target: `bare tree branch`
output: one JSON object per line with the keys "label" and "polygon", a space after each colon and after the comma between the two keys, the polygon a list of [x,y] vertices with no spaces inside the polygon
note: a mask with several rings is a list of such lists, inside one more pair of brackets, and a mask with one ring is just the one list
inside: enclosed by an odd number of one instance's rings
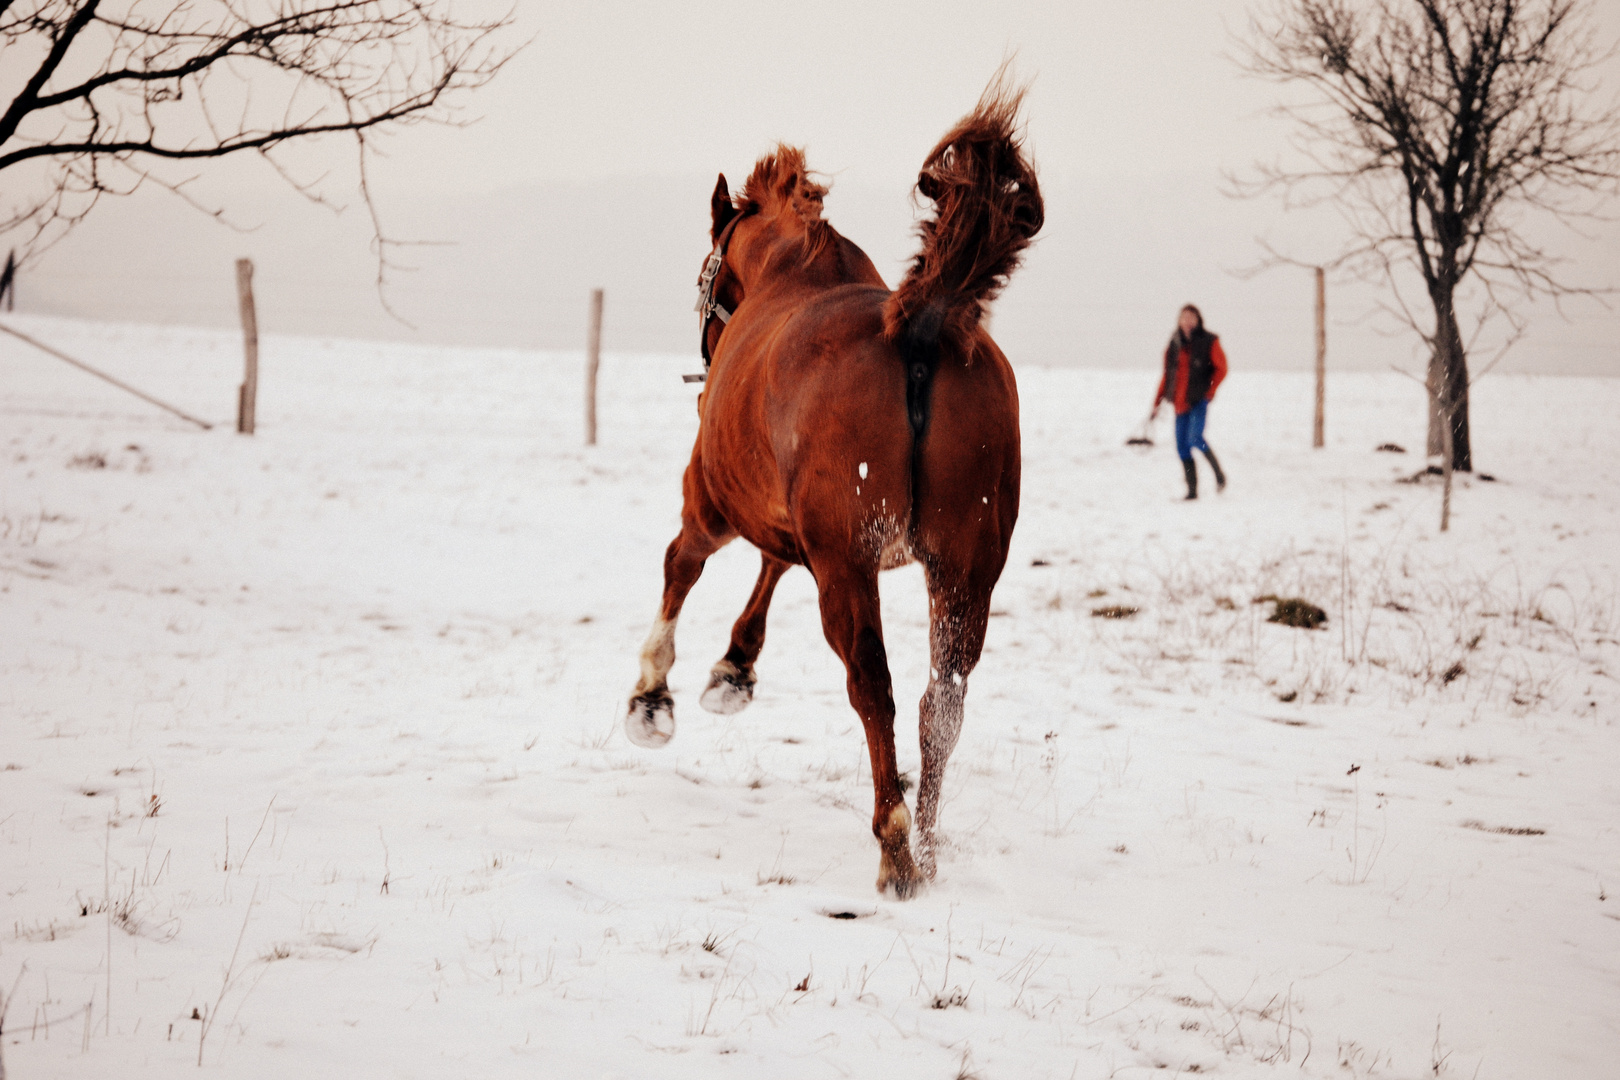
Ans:
{"label": "bare tree branch", "polygon": [[386,238],[366,173],[370,134],[420,122],[457,125],[456,99],[488,83],[515,51],[502,43],[513,19],[510,8],[480,18],[462,15],[467,0],[0,0],[0,165],[12,205],[0,205],[0,233],[14,233],[28,263],[85,217],[105,195],[125,195],[152,181],[199,205],[167,170],[175,163],[203,161],[243,153],[258,154],[300,194],[330,207],[319,180],[300,180],[273,153],[290,142],[334,135],[353,136],[362,163],[357,187],[374,224],[380,290],[390,264],[388,252],[403,242]]}

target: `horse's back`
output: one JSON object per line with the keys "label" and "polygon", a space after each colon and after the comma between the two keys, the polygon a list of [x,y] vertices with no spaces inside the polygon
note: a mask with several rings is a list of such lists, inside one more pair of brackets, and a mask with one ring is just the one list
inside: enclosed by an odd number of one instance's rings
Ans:
{"label": "horse's back", "polygon": [[797,307],[783,323],[761,360],[771,401],[773,436],[809,428],[825,433],[828,424],[848,440],[881,437],[896,419],[905,424],[905,376],[896,347],[882,338],[882,304],[889,290],[862,285],[851,285],[825,291]]}

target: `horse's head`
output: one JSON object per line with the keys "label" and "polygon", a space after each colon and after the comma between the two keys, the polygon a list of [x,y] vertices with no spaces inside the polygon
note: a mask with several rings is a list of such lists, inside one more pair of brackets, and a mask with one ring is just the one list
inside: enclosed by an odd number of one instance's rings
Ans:
{"label": "horse's head", "polygon": [[722,177],[711,203],[716,237],[725,224],[721,214],[739,213],[757,220],[753,222],[759,234],[769,234],[773,241],[793,240],[814,245],[826,228],[821,216],[827,187],[811,179],[802,150],[779,144],[773,152],[760,158],[735,200],[729,197]]}
{"label": "horse's head", "polygon": [[724,175],[720,175],[711,199],[711,239],[717,246],[729,225],[736,223],[737,256],[732,261],[742,264],[758,260],[744,257],[744,249],[755,257],[763,247],[776,247],[784,241],[800,245],[800,260],[813,255],[826,238],[828,226],[821,218],[827,187],[811,179],[801,149],[778,145],[776,151],[759,159],[741,191],[733,198]]}
{"label": "horse's head", "polygon": [[702,314],[705,359],[722,327],[752,285],[764,275],[785,273],[810,265],[825,246],[831,228],[821,217],[826,186],[811,180],[801,149],[778,145],[776,151],[759,159],[740,192],[734,198],[722,173],[711,196],[711,251],[700,274],[698,311]]}

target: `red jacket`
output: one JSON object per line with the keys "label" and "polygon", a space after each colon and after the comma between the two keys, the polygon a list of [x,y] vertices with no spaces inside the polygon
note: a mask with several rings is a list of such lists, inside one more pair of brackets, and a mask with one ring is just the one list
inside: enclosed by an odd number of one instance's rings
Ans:
{"label": "red jacket", "polygon": [[[1155,409],[1161,400],[1171,400],[1178,415],[1188,412],[1197,402],[1188,402],[1187,397],[1187,387],[1190,365],[1189,350],[1184,346],[1180,349],[1175,366],[1175,382],[1172,395],[1167,384],[1170,375],[1168,368],[1162,377],[1154,401]],[[1218,337],[1211,337],[1210,358],[1213,369],[1208,390],[1202,400],[1213,401],[1218,387],[1227,374],[1227,361]]]}

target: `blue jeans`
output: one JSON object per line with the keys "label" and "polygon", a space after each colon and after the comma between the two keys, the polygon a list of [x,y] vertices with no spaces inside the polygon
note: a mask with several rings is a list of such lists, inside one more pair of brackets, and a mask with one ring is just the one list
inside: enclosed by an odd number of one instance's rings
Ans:
{"label": "blue jeans", "polygon": [[1193,449],[1202,450],[1207,456],[1209,449],[1203,437],[1208,400],[1195,404],[1187,413],[1180,413],[1175,416],[1175,435],[1178,454],[1183,461],[1191,461]]}

